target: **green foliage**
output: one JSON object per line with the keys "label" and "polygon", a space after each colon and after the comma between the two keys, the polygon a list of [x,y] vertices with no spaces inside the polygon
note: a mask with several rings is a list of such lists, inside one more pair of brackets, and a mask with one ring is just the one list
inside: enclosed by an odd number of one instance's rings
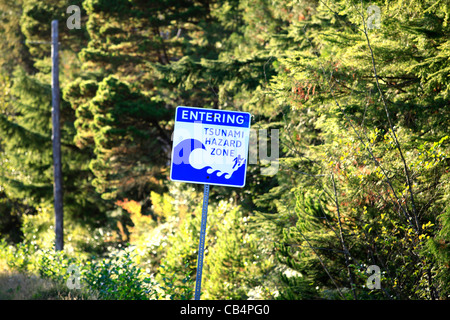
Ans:
{"label": "green foliage", "polygon": [[[359,271],[350,265],[377,264],[387,273],[383,281],[385,288],[377,298],[436,298],[440,289],[443,298],[447,296],[444,283],[438,280],[434,283],[427,282],[435,273],[448,272],[432,267],[436,262],[427,252],[427,243],[433,235],[437,216],[445,208],[446,191],[441,186],[446,180],[447,162],[443,156],[448,149],[446,127],[443,123],[448,122],[448,113],[441,98],[447,92],[436,85],[446,83],[437,73],[426,79],[420,70],[429,70],[424,61],[431,60],[442,66],[436,50],[445,50],[443,46],[432,47],[423,44],[433,42],[446,43],[448,6],[428,7],[427,13],[410,18],[416,10],[403,8],[399,2],[388,6],[379,2],[382,14],[382,28],[368,31],[366,36],[361,18],[366,16],[366,7],[348,2],[320,2],[309,7],[305,4],[308,14],[293,7],[281,18],[287,22],[288,35],[281,43],[290,45],[277,62],[284,69],[272,78],[272,93],[279,103],[289,105],[290,109],[285,121],[286,134],[281,138],[286,146],[286,157],[281,162],[289,177],[278,176],[299,186],[293,194],[306,193],[310,199],[278,207],[289,223],[283,225],[284,237],[279,246],[282,263],[312,277],[312,282],[319,285],[324,293],[330,289],[340,290],[340,299],[348,297],[343,287],[353,291],[353,298],[367,297],[362,277],[354,277]],[[378,79],[373,78],[375,66]],[[301,13],[297,22],[292,19]],[[298,39],[300,51],[295,45]]]}
{"label": "green foliage", "polygon": [[193,271],[188,268],[190,264],[188,260],[183,268],[173,267],[166,267],[161,264],[158,275],[160,278],[160,284],[161,282],[160,289],[164,292],[160,294],[162,298],[167,298],[167,297],[171,300],[192,300],[194,296],[194,281],[192,277]]}
{"label": "green foliage", "polygon": [[235,299],[240,300],[247,299],[250,289],[257,284],[259,284],[257,278],[267,269],[271,266],[269,262],[264,261],[259,255],[256,238],[249,232],[248,228],[247,217],[243,217],[242,212],[239,207],[228,209],[225,203],[219,204],[219,219],[220,223],[217,224],[217,231],[212,236],[217,239],[212,247],[208,249],[208,255],[205,261],[207,271],[205,272],[208,282],[205,286],[206,293],[204,298],[211,299]]}
{"label": "green foliage", "polygon": [[[43,279],[48,279],[58,284],[60,293],[65,295],[72,290],[74,295],[84,298],[93,297],[104,300],[137,300],[160,299],[178,299],[187,300],[192,298],[194,287],[191,272],[185,273],[180,284],[175,282],[175,274],[180,275],[187,270],[182,268],[178,270],[161,266],[161,283],[157,282],[155,278],[136,263],[136,252],[133,248],[113,251],[106,257],[93,257],[85,258],[79,255],[71,255],[62,251],[56,252],[52,249],[37,249],[29,245],[21,244],[14,246],[8,245],[3,241],[0,245],[1,250],[0,261],[5,261],[11,270],[39,275]],[[79,289],[72,289],[67,285],[69,281],[73,281],[75,276],[79,276],[78,283],[81,285]],[[78,272],[72,274],[70,270]],[[42,295],[38,291],[37,295]]]}
{"label": "green foliage", "polygon": [[[368,3],[354,0],[322,1],[162,1],[151,3],[134,0],[80,0],[70,2],[82,8],[82,29],[70,31],[65,25],[67,1],[0,0],[0,77],[0,204],[1,262],[20,272],[33,272],[64,286],[69,265],[79,265],[87,294],[103,299],[192,299],[201,214],[201,186],[174,183],[168,180],[174,109],[180,105],[252,112],[252,129],[280,129],[280,169],[274,176],[263,175],[263,158],[248,166],[246,188],[212,187],[210,197],[202,299],[449,299],[450,267],[449,107],[450,7],[448,1],[372,1],[381,8],[381,28],[368,29]],[[53,253],[53,243],[50,60],[50,20],[60,20],[62,141],[66,253]],[[382,290],[369,290],[366,285],[368,265],[378,265],[382,272]]]}
{"label": "green foliage", "polygon": [[276,298],[279,300],[308,300],[313,299],[318,297],[317,290],[313,286],[314,284],[306,280],[302,277],[296,276],[288,276],[282,273],[280,277],[284,284],[284,286],[280,293],[279,297]]}
{"label": "green foliage", "polygon": [[88,263],[82,273],[82,277],[80,281],[84,282],[89,286],[89,290],[97,291],[99,299],[108,300],[145,300],[154,295],[153,288],[154,283],[151,278],[145,275],[139,267],[135,265],[129,252],[124,251],[123,255],[119,253],[111,258],[105,259],[98,262]]}
{"label": "green foliage", "polygon": [[61,283],[65,283],[70,276],[68,272],[69,267],[77,262],[76,258],[70,257],[65,253],[61,251],[56,253],[53,249],[46,249],[40,250],[36,253],[38,257],[36,263],[37,272],[42,278],[46,279],[50,279]]}
{"label": "green foliage", "polygon": [[[49,24],[43,22],[50,18],[65,14],[65,1],[53,1],[45,4],[31,0],[14,3],[15,10],[7,14],[22,16],[21,22],[22,28],[16,43],[20,57],[4,56],[8,65],[7,74],[11,75],[11,80],[2,78],[7,85],[3,90],[0,119],[2,172],[0,181],[2,190],[7,198],[17,207],[21,207],[24,212],[18,216],[21,224],[27,224],[26,219],[34,215],[40,216],[40,207],[48,208],[53,200],[53,168],[51,130],[51,96],[49,58],[49,44],[36,44],[36,42],[48,41]],[[62,101],[61,108],[62,161],[64,185],[64,209],[66,221],[83,226],[97,226],[106,220],[103,211],[107,205],[98,201],[100,197],[94,193],[90,182],[92,175],[89,171],[88,164],[89,154],[76,148],[73,142],[74,130],[73,126],[74,115],[68,104]],[[61,85],[73,76],[68,74],[77,71],[76,63],[70,68],[61,68]],[[74,47],[64,47],[61,57],[67,62],[74,62],[71,51]],[[28,39],[29,51],[25,44]],[[16,66],[15,70],[10,70],[12,66]],[[38,239],[42,241],[47,242],[47,239]],[[66,38],[63,31],[62,38]],[[14,62],[17,57],[19,63]]]}
{"label": "green foliage", "polygon": [[17,246],[7,245],[6,242],[2,242],[2,248],[1,257],[8,267],[16,270],[22,272],[27,271],[29,265],[35,250],[26,244],[20,243]]}
{"label": "green foliage", "polygon": [[[99,84],[96,95],[89,103],[89,112],[91,121],[87,129],[93,137],[95,158],[91,160],[89,167],[96,177],[92,183],[103,197],[109,199],[118,197],[116,189],[122,190],[133,189],[137,182],[144,190],[149,192],[149,186],[155,186],[151,182],[157,180],[151,179],[146,182],[140,180],[142,175],[155,174],[154,166],[162,163],[163,159],[159,156],[163,151],[161,141],[155,140],[149,142],[149,137],[155,135],[159,128],[157,123],[167,117],[167,110],[161,108],[160,103],[152,101],[139,93],[132,92],[130,86],[111,76],[106,78]],[[122,162],[123,156],[134,152],[136,161],[144,161],[151,165],[147,167],[143,163],[138,166],[128,156],[127,163]],[[138,117],[141,119],[139,124],[134,120]],[[84,136],[83,131],[79,130],[78,134]],[[138,152],[144,153],[139,156]],[[83,127],[84,123],[79,125]]]}
{"label": "green foliage", "polygon": [[0,17],[1,21],[0,26],[0,32],[2,41],[0,44],[0,64],[1,74],[12,75],[15,67],[20,66],[29,72],[35,72],[36,70],[33,65],[33,61],[28,48],[25,44],[26,37],[22,31],[20,21],[22,8],[24,1],[19,1],[5,0],[0,2]]}

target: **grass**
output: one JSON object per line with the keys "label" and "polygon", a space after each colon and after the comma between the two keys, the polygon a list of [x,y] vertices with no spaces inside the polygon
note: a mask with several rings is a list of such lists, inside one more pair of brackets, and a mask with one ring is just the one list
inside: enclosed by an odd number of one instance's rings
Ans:
{"label": "grass", "polygon": [[47,279],[43,279],[38,276],[33,274],[23,273],[11,270],[4,262],[0,260],[0,300],[67,300],[96,299],[95,295],[89,295],[79,290],[71,290],[64,284],[58,283]]}

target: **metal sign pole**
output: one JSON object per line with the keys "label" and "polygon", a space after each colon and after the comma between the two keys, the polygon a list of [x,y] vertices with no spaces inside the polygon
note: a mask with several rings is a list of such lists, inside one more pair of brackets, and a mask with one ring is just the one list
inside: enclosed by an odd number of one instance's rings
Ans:
{"label": "metal sign pole", "polygon": [[204,184],[204,191],[203,204],[201,222],[200,239],[199,244],[197,269],[196,280],[195,295],[194,300],[200,300],[201,283],[203,263],[204,252],[205,240],[206,230],[207,214],[208,208],[209,192],[209,188],[210,188],[209,184]]}
{"label": "metal sign pole", "polygon": [[51,49],[52,67],[52,137],[53,151],[54,173],[54,201],[55,223],[55,250],[59,251],[63,250],[64,243],[63,230],[63,182],[62,175],[61,152],[60,112],[60,96],[59,73],[59,65],[58,24],[58,20],[53,20],[51,24],[51,29],[52,45]]}

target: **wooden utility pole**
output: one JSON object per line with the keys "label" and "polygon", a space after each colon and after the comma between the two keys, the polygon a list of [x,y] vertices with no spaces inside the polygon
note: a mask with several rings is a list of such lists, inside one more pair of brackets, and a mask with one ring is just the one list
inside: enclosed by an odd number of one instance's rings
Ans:
{"label": "wooden utility pole", "polygon": [[54,200],[55,222],[55,250],[59,251],[63,250],[64,243],[63,232],[63,200],[62,177],[60,125],[60,98],[59,75],[59,65],[58,20],[53,20],[51,24],[52,50],[51,48],[52,64],[52,134],[53,152],[54,174]]}

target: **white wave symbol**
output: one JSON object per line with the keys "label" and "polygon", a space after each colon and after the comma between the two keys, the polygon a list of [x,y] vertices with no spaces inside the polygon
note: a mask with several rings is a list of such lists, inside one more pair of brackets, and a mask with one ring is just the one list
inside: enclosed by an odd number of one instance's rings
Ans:
{"label": "white wave symbol", "polygon": [[232,175],[243,163],[236,165],[236,163],[232,157],[222,157],[212,156],[208,150],[202,149],[198,148],[198,149],[193,150],[189,157],[189,164],[196,169],[202,169],[209,166],[212,168],[206,170],[209,175],[216,171],[217,176],[222,176],[226,179],[230,179]]}

